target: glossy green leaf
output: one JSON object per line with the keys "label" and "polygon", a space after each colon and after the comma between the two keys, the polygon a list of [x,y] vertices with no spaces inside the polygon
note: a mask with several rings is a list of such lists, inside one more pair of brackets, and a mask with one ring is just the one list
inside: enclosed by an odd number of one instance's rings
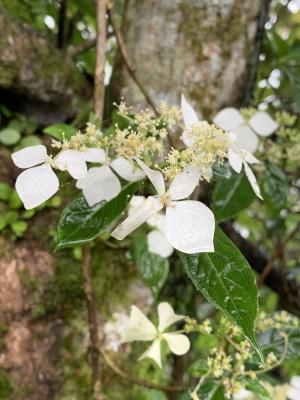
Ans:
{"label": "glossy green leaf", "polygon": [[64,124],[54,124],[56,125],[51,125],[47,127],[43,130],[43,132],[58,140],[69,139],[77,132],[76,128],[70,125]]}
{"label": "glossy green leaf", "polygon": [[140,230],[133,235],[133,254],[140,274],[147,285],[152,291],[155,297],[156,297],[161,289],[167,278],[169,269],[169,265],[168,260],[148,251],[147,237],[145,232]]}
{"label": "glossy green leaf", "polygon": [[245,388],[251,392],[255,395],[255,399],[260,400],[271,400],[271,397],[268,391],[262,385],[257,379],[252,379],[248,378],[244,380]]}
{"label": "glossy green leaf", "polygon": [[7,127],[9,128],[2,129],[0,132],[0,143],[1,143],[7,146],[11,146],[16,144],[20,139],[21,137],[20,133],[16,129]]}
{"label": "glossy green leaf", "polygon": [[239,250],[223,232],[220,228],[217,227],[214,239],[215,252],[211,253],[204,253],[189,255],[181,253],[181,257],[188,275],[197,289],[202,293],[204,297],[227,315],[232,321],[238,325],[243,333],[248,339],[261,358],[263,358],[255,332],[255,322],[258,310],[258,290],[256,284],[255,277],[248,263]]}
{"label": "glossy green leaf", "polygon": [[229,179],[218,181],[215,186],[212,197],[212,207],[216,220],[220,222],[233,217],[243,210],[250,206],[254,199],[255,199],[255,195],[244,172],[240,173],[241,174],[233,173]]}
{"label": "glossy green leaf", "polygon": [[61,249],[66,247],[70,247],[88,242],[94,239],[110,227],[109,226],[122,214],[140,183],[135,182],[125,185],[118,196],[108,202],[101,202],[90,208],[81,194],[71,202],[64,210],[59,221],[58,227],[56,248]]}
{"label": "glossy green leaf", "polygon": [[289,190],[289,187],[286,175],[279,167],[271,163],[266,164],[266,169],[263,176],[261,188],[264,201],[268,207],[275,210],[279,210],[283,208],[286,203]]}

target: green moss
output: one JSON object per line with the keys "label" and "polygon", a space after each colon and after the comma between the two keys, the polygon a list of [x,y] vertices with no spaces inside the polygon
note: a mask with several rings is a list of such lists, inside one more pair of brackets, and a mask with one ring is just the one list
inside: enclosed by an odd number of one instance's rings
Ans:
{"label": "green moss", "polygon": [[12,392],[13,391],[13,387],[8,375],[1,367],[0,369],[0,400],[7,400]]}

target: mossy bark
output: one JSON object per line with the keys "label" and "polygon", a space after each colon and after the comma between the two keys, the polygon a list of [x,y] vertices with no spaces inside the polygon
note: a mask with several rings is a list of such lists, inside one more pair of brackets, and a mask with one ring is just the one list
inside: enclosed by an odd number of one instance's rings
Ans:
{"label": "mossy bark", "polygon": [[[130,58],[136,69],[137,75],[157,103],[162,99],[166,99],[173,103],[179,103],[180,94],[184,93],[197,107],[204,117],[210,117],[216,110],[229,105],[238,105],[248,99],[254,80],[260,45],[261,34],[268,12],[270,0],[218,0],[214,1],[206,0],[131,0],[128,5],[123,30],[124,38]],[[123,95],[131,105],[145,106],[144,98],[126,71],[120,58],[112,80],[114,95]]]}
{"label": "mossy bark", "polygon": [[62,52],[57,49],[42,35],[22,24],[14,18],[10,16],[4,8],[0,5],[0,91],[1,103],[8,97],[13,100],[14,106],[18,103],[19,111],[29,113],[43,124],[49,123],[70,117],[79,111],[90,95],[91,89],[84,78],[77,69],[73,61],[66,58]]}

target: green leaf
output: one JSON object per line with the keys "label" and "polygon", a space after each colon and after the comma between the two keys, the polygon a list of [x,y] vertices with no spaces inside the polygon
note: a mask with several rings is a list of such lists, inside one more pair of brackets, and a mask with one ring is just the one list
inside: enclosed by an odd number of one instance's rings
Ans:
{"label": "green leaf", "polygon": [[28,225],[27,222],[23,221],[16,221],[11,224],[11,227],[15,234],[19,237],[21,237],[27,229]]}
{"label": "green leaf", "polygon": [[218,181],[215,186],[213,193],[212,200],[212,207],[216,220],[219,222],[233,217],[246,208],[249,207],[255,198],[255,194],[252,189],[250,184],[244,172],[239,174],[233,173],[229,179]]}
{"label": "green leaf", "polygon": [[245,384],[245,388],[255,394],[255,398],[258,400],[271,400],[270,394],[269,393],[260,383],[257,379],[252,379],[248,378],[244,380]]}
{"label": "green leaf", "polygon": [[258,290],[256,284],[255,277],[248,263],[239,250],[223,232],[219,227],[217,227],[214,238],[215,253],[204,253],[188,255],[181,253],[181,257],[188,275],[197,289],[202,293],[204,297],[227,315],[232,321],[238,325],[243,333],[248,339],[260,357],[263,358],[255,332],[255,322],[258,310]]}
{"label": "green leaf", "polygon": [[9,205],[10,209],[14,209],[15,210],[19,209],[24,206],[17,192],[15,191],[13,191],[9,199]]}
{"label": "green leaf", "polygon": [[59,249],[70,247],[88,242],[94,239],[110,227],[109,226],[122,214],[134,193],[135,193],[141,183],[135,182],[124,186],[118,196],[108,202],[101,202],[90,208],[81,194],[71,202],[64,210],[61,216],[58,224],[57,241],[56,248]]}
{"label": "green leaf", "polygon": [[0,200],[3,201],[8,201],[13,192],[13,190],[7,183],[1,182],[0,183]]}
{"label": "green leaf", "polygon": [[5,219],[7,224],[11,224],[17,221],[18,217],[18,213],[15,211],[9,211],[2,214]]}
{"label": "green leaf", "polygon": [[69,139],[77,132],[76,128],[70,125],[64,124],[55,124],[44,128],[43,132],[60,141],[64,139]]}
{"label": "green leaf", "polygon": [[268,163],[265,171],[263,176],[261,188],[263,197],[265,202],[268,207],[274,210],[281,210],[286,204],[289,188],[288,182],[287,178],[285,174],[279,167],[272,163]]}
{"label": "green leaf", "polygon": [[[204,400],[225,400],[223,385],[222,387],[218,382],[211,381],[206,383],[202,384],[197,394],[198,394],[199,399]],[[192,390],[189,390],[189,391],[182,394],[179,398],[179,400],[191,400],[191,396]]]}
{"label": "green leaf", "polygon": [[262,333],[259,338],[261,344],[261,348],[265,355],[266,355],[272,351],[279,360],[282,355],[285,347],[285,342],[284,338],[280,335],[280,331],[284,333],[288,336],[288,341],[287,352],[285,360],[291,360],[299,358],[300,350],[300,327],[293,328],[281,328],[280,330],[276,329],[270,329]]}
{"label": "green leaf", "polygon": [[188,373],[192,376],[196,377],[200,377],[207,373],[209,369],[207,365],[207,361],[204,359],[200,359],[198,360],[197,360],[190,365],[188,369]]}
{"label": "green leaf", "polygon": [[147,239],[146,233],[140,230],[133,235],[133,254],[140,274],[147,285],[152,291],[155,297],[156,297],[167,279],[169,268],[168,260],[150,252],[149,252],[148,248]]}
{"label": "green leaf", "polygon": [[4,229],[5,228],[7,224],[5,216],[2,214],[0,214],[0,231]]}
{"label": "green leaf", "polygon": [[20,142],[15,150],[20,150],[26,147],[31,146],[37,145],[41,144],[41,140],[36,136],[34,135],[29,135],[31,136],[27,136],[23,138],[22,138]]}
{"label": "green leaf", "polygon": [[14,145],[19,141],[21,137],[20,133],[16,129],[7,127],[9,128],[2,129],[0,132],[0,142],[5,145],[7,146],[11,146]]}

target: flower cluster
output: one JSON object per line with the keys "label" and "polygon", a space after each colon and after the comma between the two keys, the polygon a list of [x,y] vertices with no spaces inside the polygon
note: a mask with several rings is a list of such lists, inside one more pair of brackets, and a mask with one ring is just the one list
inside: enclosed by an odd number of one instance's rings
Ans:
{"label": "flower cluster", "polygon": [[279,311],[274,313],[274,314],[267,316],[267,314],[263,311],[259,313],[256,324],[258,330],[263,331],[273,328],[277,329],[286,328],[295,328],[299,327],[299,319],[285,311]]}
{"label": "flower cluster", "polygon": [[[123,239],[146,221],[155,229],[148,235],[148,243],[150,250],[165,257],[169,256],[174,248],[185,253],[210,252],[214,251],[213,242],[215,224],[214,215],[204,203],[188,199],[199,183],[212,177],[213,166],[218,163],[223,163],[227,159],[232,168],[238,173],[244,170],[255,193],[261,198],[260,191],[254,175],[249,165],[259,162],[245,147],[240,147],[238,136],[227,130],[236,127],[237,110],[225,109],[216,116],[214,124],[199,120],[195,111],[183,95],[180,110],[177,106],[169,107],[163,101],[159,107],[160,116],[155,116],[153,112],[147,109],[135,113],[122,101],[118,108],[119,117],[114,127],[106,132],[101,132],[95,125],[88,123],[84,131],[79,131],[68,139],[52,142],[53,149],[58,150],[58,154],[49,156],[45,146],[41,145],[26,148],[17,152],[12,155],[13,161],[18,167],[27,169],[17,177],[16,188],[26,208],[34,208],[51,197],[59,189],[59,181],[54,170],[67,171],[76,181],[76,187],[81,189],[89,206],[115,198],[121,192],[122,180],[133,182],[148,178],[156,190],[156,194],[147,198],[136,207],[120,225],[112,232],[112,236],[119,240]],[[183,128],[181,137],[185,147],[180,149],[171,148],[168,154],[164,154],[164,142],[169,132],[183,118]],[[258,132],[268,134],[274,130],[275,124],[266,113],[257,112],[250,118],[249,125]],[[239,127],[242,123],[242,116],[238,114]],[[263,123],[264,128],[258,129],[259,123]]]}

